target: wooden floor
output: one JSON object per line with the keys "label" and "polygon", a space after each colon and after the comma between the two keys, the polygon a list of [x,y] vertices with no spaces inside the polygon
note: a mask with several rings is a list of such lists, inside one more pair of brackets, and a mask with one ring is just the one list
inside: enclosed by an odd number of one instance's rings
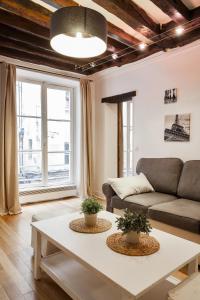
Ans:
{"label": "wooden floor", "polygon": [[[66,210],[75,211],[80,210],[80,200],[76,198],[77,199],[71,199],[59,201],[53,201],[46,203],[41,203],[23,206],[23,213],[15,216],[8,216],[0,217],[0,300],[59,300],[70,300],[71,298],[64,293],[48,276],[43,273],[42,276],[42,280],[36,282],[33,278],[32,268],[33,260],[33,251],[30,245],[31,243],[31,229],[30,224],[32,215],[38,212],[49,209],[50,210],[65,206]],[[172,233],[172,227],[158,224],[155,221],[152,225],[157,228]],[[179,272],[178,277],[183,279],[184,275]],[[114,212],[121,214],[120,210]]]}
{"label": "wooden floor", "polygon": [[72,299],[65,294],[47,275],[43,274],[42,280],[36,282],[33,278],[32,268],[33,260],[33,252],[30,245],[31,241],[31,229],[30,224],[32,215],[40,211],[48,209],[53,209],[65,206],[66,206],[66,212],[68,208],[73,208],[75,212],[79,209],[80,201],[76,199],[67,199],[69,200],[55,201],[23,206],[23,213],[15,216],[8,216],[0,217],[0,300],[57,300],[67,300]]}

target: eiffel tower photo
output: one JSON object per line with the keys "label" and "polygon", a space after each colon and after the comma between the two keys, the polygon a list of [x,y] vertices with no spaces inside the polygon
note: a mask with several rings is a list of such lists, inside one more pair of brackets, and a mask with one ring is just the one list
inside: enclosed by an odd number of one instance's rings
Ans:
{"label": "eiffel tower photo", "polygon": [[176,141],[185,142],[190,140],[190,114],[178,114],[174,115],[169,115],[165,116],[165,123],[164,140],[167,141]]}

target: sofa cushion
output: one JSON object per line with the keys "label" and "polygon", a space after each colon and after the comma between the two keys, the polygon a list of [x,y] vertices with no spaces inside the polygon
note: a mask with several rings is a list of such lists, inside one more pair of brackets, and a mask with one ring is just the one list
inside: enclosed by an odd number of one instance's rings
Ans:
{"label": "sofa cushion", "polygon": [[183,165],[183,163],[180,159],[176,158],[142,158],[138,161],[136,170],[138,174],[139,173],[141,172],[145,174],[147,178],[152,185],[156,192],[158,192],[170,194],[176,194],[179,181]]}
{"label": "sofa cushion", "polygon": [[194,201],[187,199],[177,199],[177,200],[161,204],[156,205],[149,208],[149,217],[156,220],[187,230],[197,233],[199,233],[200,225],[200,203],[196,201]]}
{"label": "sofa cushion", "polygon": [[178,194],[181,198],[185,198],[197,201],[200,201],[200,160],[190,160],[192,161],[187,161],[184,165],[180,180],[178,187]]}
{"label": "sofa cushion", "polygon": [[112,202],[112,207],[121,209],[128,208],[137,212],[140,212],[147,213],[149,207],[156,204],[168,202],[177,199],[177,197],[173,195],[165,194],[156,192],[153,192],[149,193],[145,193],[137,195],[134,195],[127,197],[123,200],[122,200],[117,196],[113,196],[112,199],[111,204]]}
{"label": "sofa cushion", "polygon": [[108,182],[119,197],[122,199],[126,198],[127,196],[144,193],[151,192],[155,191],[154,190],[153,188],[146,177],[143,173],[140,173],[139,175],[123,177],[121,178],[110,178],[109,177]]}

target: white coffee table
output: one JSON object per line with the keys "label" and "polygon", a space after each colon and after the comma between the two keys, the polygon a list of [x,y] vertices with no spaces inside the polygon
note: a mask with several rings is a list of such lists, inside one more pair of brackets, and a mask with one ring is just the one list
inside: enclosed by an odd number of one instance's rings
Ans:
{"label": "white coffee table", "polygon": [[[117,215],[103,211],[99,215],[110,220],[113,224],[112,228],[106,232],[98,234],[83,234],[72,231],[68,226],[69,222],[73,219],[80,217],[80,213],[76,213],[51,219],[35,222],[32,225],[35,232],[36,241],[35,248],[34,275],[35,279],[40,279],[40,273],[41,269],[49,275],[72,299],[81,300],[126,300],[130,299],[151,300],[166,300],[168,290],[172,288],[180,282],[170,275],[175,271],[189,263],[189,273],[191,274],[198,271],[198,257],[200,254],[200,245],[154,229],[151,234],[160,242],[160,250],[153,255],[140,257],[132,257],[119,254],[112,251],[106,244],[106,240],[107,236],[117,231],[115,222]],[[44,258],[41,257],[41,236],[43,236],[50,242],[62,251]]]}

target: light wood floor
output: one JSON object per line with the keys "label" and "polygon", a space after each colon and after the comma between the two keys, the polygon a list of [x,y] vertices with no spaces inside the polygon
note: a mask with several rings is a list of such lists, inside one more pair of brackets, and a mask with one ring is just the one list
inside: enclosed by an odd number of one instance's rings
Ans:
{"label": "light wood floor", "polygon": [[[68,300],[72,299],[64,293],[48,276],[43,273],[42,276],[42,280],[38,281],[34,281],[32,272],[33,256],[33,252],[30,245],[31,241],[31,229],[30,224],[32,215],[38,212],[49,209],[54,209],[65,206],[66,206],[66,212],[68,209],[76,211],[80,209],[80,200],[76,198],[77,199],[70,199],[58,201],[54,201],[23,206],[23,213],[15,216],[8,216],[0,217],[0,300]],[[155,227],[168,232],[173,233],[173,229],[169,226],[154,222],[152,225]],[[180,272],[176,274],[179,278],[183,279],[185,275]],[[114,212],[121,214],[123,212],[117,211]]]}

